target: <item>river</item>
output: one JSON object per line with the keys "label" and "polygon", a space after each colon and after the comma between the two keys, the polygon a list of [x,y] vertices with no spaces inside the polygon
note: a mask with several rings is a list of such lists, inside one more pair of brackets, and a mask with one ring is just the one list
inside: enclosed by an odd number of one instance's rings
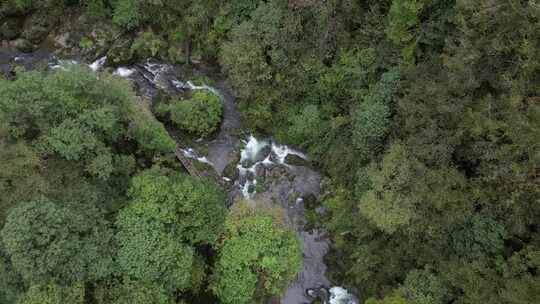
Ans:
{"label": "river", "polygon": [[[232,91],[225,81],[221,79],[216,80],[214,86],[209,86],[202,83],[195,83],[186,78],[186,70],[181,67],[149,60],[138,64],[120,67],[110,70],[115,75],[132,81],[138,94],[152,100],[157,97],[159,91],[172,95],[194,90],[207,90],[219,96],[224,104],[223,121],[217,134],[209,140],[197,140],[197,147],[205,147],[206,152],[204,156],[194,147],[184,151],[185,155],[210,165],[219,174],[223,174],[225,169],[232,164],[238,171],[230,177],[222,176],[233,184],[228,197],[254,200],[271,204],[278,203],[286,210],[286,222],[297,234],[303,245],[303,269],[278,301],[282,304],[297,304],[310,303],[316,298],[326,304],[358,304],[358,299],[342,287],[332,286],[325,275],[327,268],[323,260],[329,249],[329,241],[324,230],[306,230],[305,205],[305,198],[316,198],[320,196],[321,175],[309,165],[289,164],[289,159],[305,160],[307,164],[307,157],[302,152],[274,141],[270,136],[258,138],[242,130],[240,117]],[[30,54],[24,54],[8,49],[0,49],[0,71],[9,76],[14,64],[31,69],[44,62],[51,69],[63,68],[66,64],[80,64],[77,59],[60,60],[54,56],[50,50],[39,50]],[[97,72],[105,69],[107,58],[103,57],[87,65],[91,69]],[[188,74],[206,76],[203,72],[195,70]]]}

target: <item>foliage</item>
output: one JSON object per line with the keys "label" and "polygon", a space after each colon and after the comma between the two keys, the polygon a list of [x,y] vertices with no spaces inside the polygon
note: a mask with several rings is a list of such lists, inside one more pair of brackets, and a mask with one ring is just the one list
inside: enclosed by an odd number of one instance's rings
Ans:
{"label": "foliage", "polygon": [[142,22],[144,17],[141,7],[144,2],[140,0],[125,0],[121,1],[116,1],[115,3],[113,19],[114,22],[129,29],[137,26]]}
{"label": "foliage", "polygon": [[445,284],[439,277],[428,270],[413,270],[407,274],[404,284],[400,291],[410,303],[425,304],[429,304],[448,303],[450,293]]}
{"label": "foliage", "polygon": [[379,300],[372,298],[370,298],[364,303],[369,304],[408,304],[409,302],[398,294],[395,295],[387,296],[384,298]]}
{"label": "foliage", "polygon": [[18,202],[30,200],[36,196],[45,192],[48,184],[46,180],[40,175],[41,167],[44,164],[35,151],[22,141],[12,144],[4,141],[0,139],[0,191],[3,195],[0,198],[0,227],[3,225],[7,210]]}
{"label": "foliage", "polygon": [[17,302],[17,304],[61,304],[66,303],[81,304],[85,303],[84,296],[85,298],[85,288],[80,284],[75,284],[75,285],[66,287],[60,286],[54,283],[48,283],[50,284],[38,285],[32,285],[28,290]]}
{"label": "foliage", "polygon": [[56,279],[62,282],[69,283],[98,280],[105,278],[111,273],[113,264],[111,253],[113,246],[111,229],[98,210],[89,206],[82,206],[75,204],[61,206],[45,199],[41,199],[21,204],[11,209],[1,233],[3,243],[15,270],[22,275],[26,282],[40,282],[50,279]]}
{"label": "foliage", "polygon": [[[0,15],[60,11],[70,6],[83,5],[94,18],[112,19],[129,36],[137,31],[134,47],[124,50],[142,57],[152,56],[182,62],[193,58],[211,64],[218,63],[234,90],[245,125],[305,149],[327,180],[323,198],[327,212],[321,219],[332,241],[328,262],[332,283],[351,287],[371,303],[537,303],[540,288],[538,223],[540,110],[539,102],[540,40],[539,22],[540,11],[534,1],[475,0],[257,1],[90,0],[86,1],[16,1],[2,2]],[[134,94],[120,81],[71,69],[50,74],[18,72],[16,81],[0,81],[0,212],[27,213],[25,201],[39,202],[42,195],[55,202],[36,214],[60,213],[80,215],[80,205],[107,209],[107,218],[116,219],[121,228],[117,239],[122,245],[122,265],[113,280],[91,278],[82,245],[66,249],[67,255],[81,256],[75,280],[91,287],[85,295],[90,303],[110,303],[114,297],[97,302],[97,290],[110,288],[120,301],[166,302],[205,290],[206,272],[213,272],[212,291],[226,303],[254,303],[280,291],[293,276],[297,255],[292,236],[266,214],[249,211],[243,219],[232,213],[223,232],[223,198],[208,184],[160,168],[135,174],[152,163],[153,156],[174,151],[175,145],[160,122],[150,119],[148,107],[134,107]],[[0,301],[13,301],[30,286],[29,276],[41,282],[32,282],[44,287],[52,277],[60,281],[69,274],[57,264],[32,270],[42,251],[27,251],[27,241],[10,242],[0,266],[0,278],[7,272],[9,292],[0,291]],[[166,110],[175,124],[199,136],[216,131],[223,110],[200,103],[216,97],[205,93],[188,101],[175,102]],[[38,226],[47,232],[55,222],[34,221],[23,232],[22,219],[8,218],[9,239],[37,238]],[[68,217],[58,216],[66,231],[75,229]],[[79,242],[97,243],[84,228]],[[125,189],[135,173],[129,198]],[[54,225],[53,237],[65,231]],[[108,232],[98,244],[108,244]]]}
{"label": "foliage", "polygon": [[489,218],[485,217],[474,216],[466,221],[466,222],[453,228],[451,234],[451,244],[450,246],[457,256],[464,258],[477,259],[485,257],[492,256],[502,253],[504,246],[504,239],[508,237],[504,226],[497,222]]}
{"label": "foliage", "polygon": [[389,22],[386,32],[389,39],[396,44],[404,47],[402,52],[405,59],[409,61],[413,59],[413,54],[416,43],[414,29],[420,23],[419,16],[418,16],[426,1],[422,0],[393,0],[388,16]]}
{"label": "foliage", "polygon": [[57,155],[69,161],[80,161],[85,164],[87,172],[101,179],[105,180],[115,173],[115,153],[112,143],[126,141],[132,136],[144,150],[169,152],[174,149],[173,141],[168,136],[160,123],[150,120],[135,109],[134,103],[135,95],[125,82],[105,76],[101,78],[84,68],[73,66],[64,71],[61,69],[51,74],[44,74],[37,72],[21,72],[16,80],[11,82],[5,81],[0,82],[0,111],[4,113],[10,138],[15,139],[24,139],[37,148],[42,156]]}
{"label": "foliage", "polygon": [[131,51],[139,58],[149,58],[158,56],[160,54],[164,57],[163,52],[165,52],[166,42],[162,40],[160,36],[157,35],[152,32],[144,32],[139,36],[135,39],[131,47]]}
{"label": "foliage", "polygon": [[[117,237],[119,245],[118,262],[122,272],[132,279],[163,286],[167,292],[182,291],[190,289],[195,290],[199,288],[204,276],[205,263],[198,256],[193,246],[204,245],[213,245],[222,231],[225,216],[224,197],[214,184],[177,173],[170,170],[155,167],[134,177],[129,192],[131,203],[120,212],[117,222],[119,229]],[[154,294],[155,301],[165,301],[164,295]]]}
{"label": "foliage", "polygon": [[118,257],[118,263],[123,273],[133,278],[133,279],[160,284],[169,290],[174,290],[178,289],[183,290],[190,286],[190,274],[193,262],[193,249],[176,238],[174,234],[166,231],[158,223],[145,221],[143,218],[139,217],[133,208],[128,208],[121,211],[117,223],[119,228],[118,239],[119,246]]}
{"label": "foliage", "polygon": [[275,217],[260,210],[254,209],[246,205],[241,205],[231,213],[227,219],[225,236],[220,249],[220,255],[216,267],[215,281],[213,286],[213,290],[223,303],[259,303],[268,296],[277,295],[292,281],[301,268],[301,252],[300,245],[293,232],[280,225]]}
{"label": "foliage", "polygon": [[390,126],[391,104],[393,96],[397,90],[397,84],[400,76],[395,72],[387,72],[381,76],[381,80],[372,87],[363,98],[362,102],[359,106],[356,114],[354,118],[353,141],[355,146],[359,151],[358,158],[363,161],[368,161],[383,150],[383,144],[389,131]]}
{"label": "foliage", "polygon": [[136,214],[146,221],[154,221],[166,227],[176,238],[180,238],[192,244],[214,244],[222,230],[226,210],[224,205],[225,197],[219,188],[211,182],[180,174],[167,169],[156,168],[145,171],[134,177],[128,193],[132,199],[131,207]]}
{"label": "foliage", "polygon": [[223,107],[219,97],[210,92],[196,91],[190,99],[176,101],[170,105],[169,109],[172,121],[179,127],[182,129],[200,136],[208,136],[217,129],[221,121],[223,109]]}
{"label": "foliage", "polygon": [[2,246],[0,244],[0,303],[4,303],[9,304],[15,303],[17,299],[22,291],[20,278],[13,268],[8,258],[4,254]]}
{"label": "foliage", "polygon": [[123,284],[112,289],[110,303],[117,304],[170,304],[174,303],[171,296],[160,285],[127,280]]}

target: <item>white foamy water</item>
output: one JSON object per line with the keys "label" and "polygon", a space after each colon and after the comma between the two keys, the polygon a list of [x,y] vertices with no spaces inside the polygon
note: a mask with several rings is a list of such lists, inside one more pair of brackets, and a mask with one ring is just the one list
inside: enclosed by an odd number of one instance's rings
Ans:
{"label": "white foamy water", "polygon": [[[142,73],[143,77],[147,79],[150,82],[157,87],[161,89],[167,89],[166,83],[173,83],[178,80],[173,77],[173,73],[174,67],[168,64],[155,63],[148,61],[144,64],[144,69],[149,73]],[[173,79],[169,79],[172,77]]]}
{"label": "white foamy water", "polygon": [[257,157],[259,156],[263,149],[269,145],[268,141],[262,140],[258,140],[252,135],[250,135],[247,141],[244,141],[245,145],[244,149],[241,152],[241,158],[240,162],[251,161],[258,161]]}
{"label": "white foamy water", "polygon": [[296,155],[302,158],[307,159],[304,154],[285,145],[280,145],[269,139],[260,140],[251,135],[247,139],[243,141],[245,145],[241,152],[240,162],[237,166],[241,182],[240,187],[245,198],[252,198],[256,193],[255,187],[257,186],[256,174],[258,166],[265,166],[267,167],[276,164],[284,165],[288,167],[291,165],[286,164],[286,158],[288,154]]}
{"label": "white foamy water", "polygon": [[215,95],[221,98],[222,97],[219,91],[212,87],[204,84],[199,86],[198,85],[194,85],[191,81],[188,81],[184,86],[191,90],[205,90],[209,91]]}
{"label": "white foamy water", "polygon": [[102,68],[105,64],[107,60],[107,57],[105,56],[98,59],[92,63],[88,65],[91,70],[95,72],[101,70]]}
{"label": "white foamy water", "polygon": [[187,157],[193,159],[194,159],[200,162],[209,164],[209,165],[213,166],[213,163],[209,161],[206,157],[202,156],[198,156],[196,152],[191,148],[187,148],[189,149],[182,149],[183,154]]}
{"label": "white foamy water", "polygon": [[272,152],[277,156],[279,164],[285,164],[285,160],[288,154],[289,155],[296,155],[304,159],[308,158],[302,153],[293,149],[292,149],[285,145],[280,145],[274,142],[272,142]]}
{"label": "white foamy water", "polygon": [[342,287],[337,286],[335,287],[330,288],[330,295],[329,304],[358,304],[358,299],[352,294]]}
{"label": "white foamy water", "polygon": [[53,70],[59,69],[66,70],[69,65],[75,65],[79,64],[79,62],[75,60],[67,60],[60,59],[56,60],[53,60],[55,61],[49,63],[49,68]]}
{"label": "white foamy water", "polygon": [[120,67],[116,69],[114,73],[113,71],[113,75],[117,75],[121,77],[126,78],[132,75],[136,70],[124,67]]}

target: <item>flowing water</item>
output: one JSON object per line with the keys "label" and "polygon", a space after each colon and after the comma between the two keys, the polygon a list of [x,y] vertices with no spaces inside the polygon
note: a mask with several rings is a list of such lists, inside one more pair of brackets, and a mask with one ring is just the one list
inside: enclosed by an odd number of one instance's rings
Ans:
{"label": "flowing water", "polygon": [[[303,268],[297,278],[280,298],[280,304],[293,304],[310,303],[315,297],[328,304],[358,304],[358,299],[342,287],[332,287],[325,275],[327,268],[324,262],[324,257],[328,251],[329,242],[323,230],[306,230],[304,197],[319,197],[321,177],[319,173],[308,166],[288,164],[288,157],[292,156],[307,161],[307,157],[302,152],[274,141],[271,137],[259,139],[252,135],[240,136],[241,132],[240,115],[237,109],[235,99],[225,81],[218,81],[213,87],[203,84],[198,85],[191,81],[177,79],[179,72],[175,66],[152,61],[148,61],[143,63],[120,67],[112,71],[113,75],[127,79],[134,83],[137,93],[151,100],[157,96],[160,90],[170,95],[180,94],[187,91],[206,90],[221,98],[224,108],[222,125],[214,138],[208,141],[201,139],[207,147],[208,152],[206,156],[202,155],[194,149],[190,148],[183,150],[185,156],[210,165],[220,174],[229,164],[239,160],[236,166],[238,177],[234,181],[226,177],[222,177],[234,184],[232,193],[245,198],[278,203],[286,210],[287,223],[295,231],[303,243]],[[34,68],[44,61],[50,69],[61,69],[70,64],[79,64],[76,59],[60,60],[46,50],[40,51],[30,54],[21,54],[15,51],[0,49],[0,72],[10,76],[13,65],[21,65],[28,69]],[[99,72],[106,68],[107,58],[103,57],[87,65],[92,71]]]}

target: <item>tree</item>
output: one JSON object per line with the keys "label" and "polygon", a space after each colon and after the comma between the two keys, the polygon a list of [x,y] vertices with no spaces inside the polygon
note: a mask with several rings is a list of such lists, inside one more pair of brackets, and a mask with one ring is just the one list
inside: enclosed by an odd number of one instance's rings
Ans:
{"label": "tree", "polygon": [[113,19],[115,23],[130,29],[140,25],[146,18],[144,18],[144,14],[141,13],[142,11],[141,7],[144,2],[143,0],[123,0],[121,1],[116,1],[115,3]]}
{"label": "tree", "polygon": [[49,284],[32,285],[28,290],[17,302],[17,304],[63,304],[67,303],[74,304],[85,304],[85,288],[81,283],[66,287],[58,285],[55,283],[47,283]]}
{"label": "tree", "polygon": [[383,143],[389,131],[392,100],[393,96],[397,90],[398,86],[399,76],[398,72],[387,72],[381,76],[381,80],[377,84],[370,88],[366,95],[362,99],[362,101],[353,117],[354,121],[353,128],[353,142],[356,148],[359,152],[358,158],[364,162],[368,161],[383,150]]}
{"label": "tree", "polygon": [[450,248],[456,255],[464,259],[478,259],[495,256],[502,253],[504,246],[504,241],[507,237],[507,233],[505,227],[499,223],[487,217],[476,215],[463,222],[450,228]]}
{"label": "tree", "polygon": [[133,178],[129,191],[129,195],[132,199],[130,208],[144,221],[155,222],[167,228],[167,231],[173,233],[173,236],[194,245],[208,244],[214,245],[222,231],[225,217],[225,198],[223,194],[215,184],[209,181],[199,179],[178,173],[171,170],[156,167],[141,173]]}
{"label": "tree", "polygon": [[190,99],[177,101],[169,106],[170,115],[173,122],[182,129],[200,136],[208,136],[218,128],[222,118],[223,106],[218,96],[210,92],[196,91]]}
{"label": "tree", "polygon": [[118,304],[173,304],[174,302],[173,298],[163,287],[158,284],[146,283],[129,280],[125,280],[121,285],[113,287],[110,291],[110,298],[107,303]]}
{"label": "tree", "polygon": [[55,73],[24,72],[20,71],[15,81],[0,81],[0,111],[5,119],[5,127],[10,139],[24,139],[43,156],[57,155],[67,160],[85,163],[87,172],[103,180],[110,178],[114,173],[114,155],[120,153],[117,143],[125,143],[133,139],[141,150],[153,153],[165,153],[174,151],[174,141],[170,138],[162,125],[146,113],[137,108],[135,94],[128,84],[122,80],[106,75],[98,76],[86,68],[73,65],[65,69],[58,69]]}
{"label": "tree", "polygon": [[0,242],[0,303],[13,304],[15,303],[17,299],[23,291],[23,285],[20,277],[13,268],[8,258],[4,252],[3,247]]}
{"label": "tree", "polygon": [[234,29],[232,33],[233,41],[223,44],[220,56],[222,66],[228,73],[231,80],[240,97],[245,98],[255,97],[255,88],[261,86],[257,83],[263,83],[270,80],[272,76],[271,68],[264,59],[264,50],[258,41],[254,36],[256,32],[252,23],[246,21]]}
{"label": "tree", "polygon": [[[468,199],[465,177],[453,168],[429,169],[408,152],[407,147],[399,143],[394,143],[389,149],[388,153],[383,158],[380,168],[371,167],[368,174],[374,188],[361,195],[359,208],[361,213],[383,231],[387,233],[392,233],[399,229],[407,229],[418,232],[422,231],[426,235],[434,236],[439,234],[442,228],[468,217],[472,212]],[[437,218],[437,222],[429,221]],[[444,212],[446,216],[440,216]]]}
{"label": "tree", "polygon": [[409,302],[404,298],[398,294],[394,294],[394,295],[387,296],[382,299],[369,298],[365,303],[366,304],[407,304],[411,303]]}
{"label": "tree", "polygon": [[426,269],[427,270],[414,270],[408,273],[403,286],[400,291],[403,295],[410,303],[419,304],[444,304],[449,302],[450,296],[450,292],[445,283],[441,279],[441,278],[432,272]]}
{"label": "tree", "polygon": [[220,248],[219,258],[217,262],[214,283],[212,289],[223,303],[258,303],[270,296],[279,294],[295,277],[300,270],[302,263],[300,244],[294,233],[279,223],[275,217],[263,211],[245,205],[237,207],[227,218],[225,236]]}
{"label": "tree", "polygon": [[48,184],[46,180],[41,174],[43,163],[35,151],[22,141],[15,143],[9,143],[0,138],[0,192],[2,195],[0,198],[0,227],[2,227],[8,210],[17,203],[33,199],[37,196],[46,192]]}
{"label": "tree", "polygon": [[119,245],[118,258],[118,263],[122,273],[136,280],[155,283],[165,287],[168,291],[183,290],[189,289],[194,256],[194,251],[189,245],[185,244],[171,232],[167,232],[159,222],[151,222],[140,217],[131,205],[120,212],[117,222],[119,229],[117,237]]}
{"label": "tree", "polygon": [[195,246],[214,245],[222,231],[225,215],[224,196],[213,183],[184,175],[168,169],[156,167],[141,173],[133,178],[129,191],[130,203],[120,213],[116,223],[119,228],[117,237],[119,244],[118,260],[122,273],[133,279],[162,285],[168,292],[184,291],[189,288],[198,289],[204,277],[205,264],[197,254]]}
{"label": "tree", "polygon": [[320,111],[317,105],[309,104],[303,108],[299,114],[289,118],[291,125],[288,131],[290,138],[309,146],[313,145],[318,142],[325,127],[324,121],[322,121]]}
{"label": "tree", "polygon": [[389,24],[386,30],[388,38],[398,46],[403,47],[402,54],[406,61],[410,61],[414,59],[414,52],[416,45],[416,37],[415,28],[420,24],[419,14],[424,5],[425,0],[393,0],[388,16]]}
{"label": "tree", "polygon": [[51,279],[55,279],[65,283],[82,282],[103,279],[110,275],[113,269],[112,250],[112,231],[98,210],[91,206],[82,206],[75,204],[61,206],[46,199],[40,199],[20,204],[10,210],[4,227],[1,232],[3,244],[15,270],[20,273],[26,282],[36,283]]}

